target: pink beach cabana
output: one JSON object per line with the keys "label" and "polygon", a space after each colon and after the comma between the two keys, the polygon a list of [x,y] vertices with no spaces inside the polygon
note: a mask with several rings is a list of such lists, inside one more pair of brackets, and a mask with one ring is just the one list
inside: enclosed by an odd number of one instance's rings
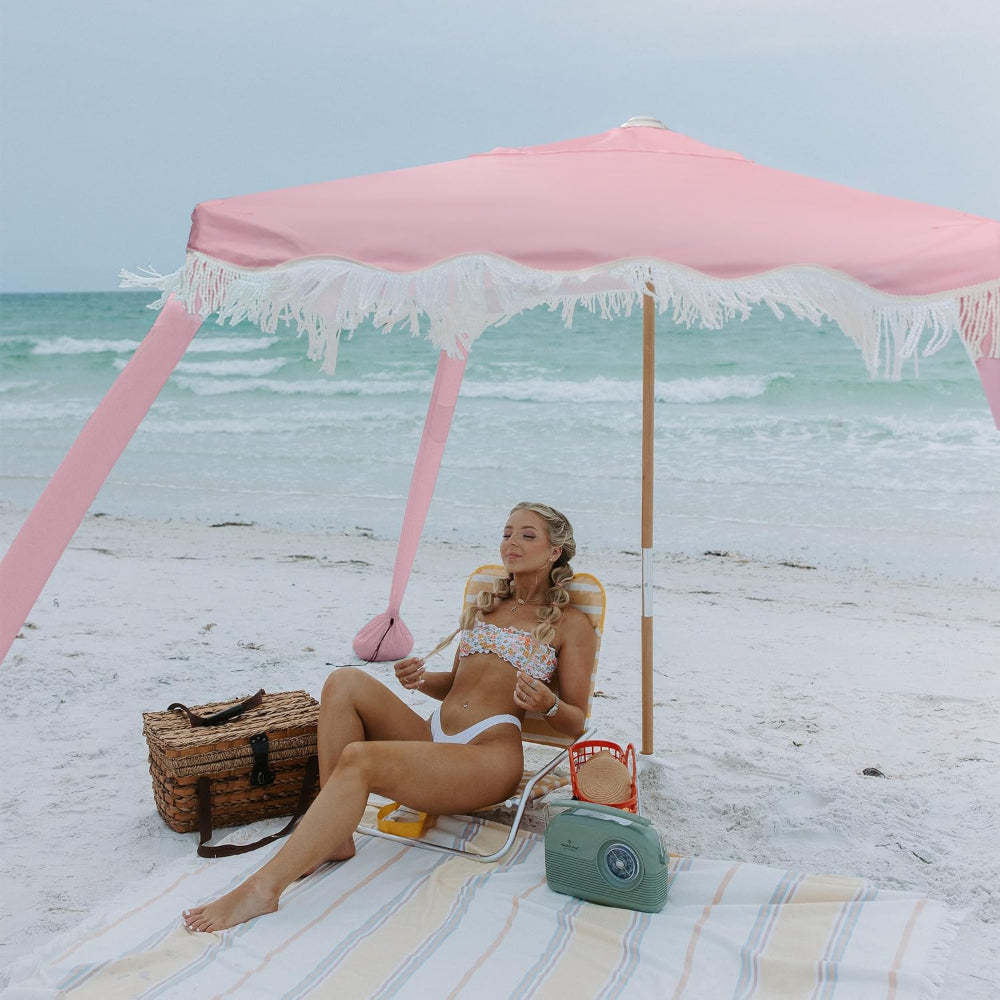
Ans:
{"label": "pink beach cabana", "polygon": [[471,346],[486,330],[537,304],[562,309],[568,324],[579,306],[607,315],[625,313],[642,302],[644,319],[643,572],[643,752],[652,753],[652,397],[655,312],[668,313],[677,321],[713,329],[759,305],[817,322],[830,317],[856,343],[871,374],[899,378],[907,359],[937,350],[957,334],[977,367],[996,422],[1000,428],[1000,221],[863,192],[760,165],[669,130],[653,119],[635,119],[596,136],[526,148],[500,149],[456,161],[202,203],[194,211],[185,265],[173,275],[126,276],[125,285],[160,289],[161,314],[53,477],[0,566],[0,654],[4,655],[108,473],[204,319],[253,322],[271,333],[283,319],[308,337],[310,355],[333,373],[339,337],[369,319],[380,329],[400,326],[423,335],[442,352],[403,521],[387,611],[359,631],[354,648],[365,659],[392,659],[409,652],[413,641],[399,614]]}

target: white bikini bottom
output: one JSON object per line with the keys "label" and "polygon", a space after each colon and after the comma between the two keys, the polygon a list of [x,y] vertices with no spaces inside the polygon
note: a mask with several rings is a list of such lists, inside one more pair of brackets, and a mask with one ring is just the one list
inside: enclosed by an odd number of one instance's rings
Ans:
{"label": "white bikini bottom", "polygon": [[435,709],[429,719],[433,743],[447,743],[466,744],[487,730],[497,725],[504,724],[513,724],[520,730],[522,725],[520,720],[515,716],[507,714],[495,715],[482,720],[455,734],[448,734],[443,731],[440,721],[440,709]]}

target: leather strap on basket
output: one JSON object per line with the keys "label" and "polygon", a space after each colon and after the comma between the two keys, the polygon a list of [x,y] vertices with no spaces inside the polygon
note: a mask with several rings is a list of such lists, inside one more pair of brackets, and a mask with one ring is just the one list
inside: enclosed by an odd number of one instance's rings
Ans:
{"label": "leather strap on basket", "polygon": [[192,727],[213,726],[219,725],[239,716],[248,710],[260,706],[266,692],[262,689],[254,695],[235,705],[209,716],[199,716],[181,703],[174,703],[168,706],[168,711],[180,710],[185,713]]}
{"label": "leather strap on basket", "polygon": [[278,832],[247,845],[224,845],[214,846],[209,844],[213,834],[212,813],[211,779],[208,775],[200,777],[197,786],[199,810],[199,822],[200,842],[196,853],[202,858],[216,858],[232,856],[250,852],[285,837],[291,832],[298,820],[308,807],[312,790],[318,778],[318,757],[312,754],[306,761],[300,797],[294,813],[284,828]]}

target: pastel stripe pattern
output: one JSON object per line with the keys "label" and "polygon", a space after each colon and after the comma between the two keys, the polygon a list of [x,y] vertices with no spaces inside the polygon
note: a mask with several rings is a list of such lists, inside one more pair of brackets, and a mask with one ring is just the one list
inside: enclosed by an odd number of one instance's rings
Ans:
{"label": "pastel stripe pattern", "polygon": [[[855,878],[805,874],[728,861],[673,859],[668,904],[658,915],[600,906],[552,892],[546,885],[543,840],[524,832],[504,861],[488,865],[369,837],[358,837],[358,853],[350,862],[326,866],[288,889],[277,912],[216,935],[189,934],[179,923],[181,909],[227,890],[266,860],[277,844],[253,855],[205,862],[192,857],[153,882],[134,887],[129,896],[10,968],[9,998],[32,996],[84,1000],[158,1000],[177,997],[301,1000],[430,997],[446,1000],[654,1000],[741,1000],[788,997],[810,1000],[916,1000],[936,996],[958,921],[942,904],[907,893],[882,890]],[[433,834],[485,850],[504,832],[484,821],[442,816]],[[238,832],[240,841],[262,835],[265,823]]]}

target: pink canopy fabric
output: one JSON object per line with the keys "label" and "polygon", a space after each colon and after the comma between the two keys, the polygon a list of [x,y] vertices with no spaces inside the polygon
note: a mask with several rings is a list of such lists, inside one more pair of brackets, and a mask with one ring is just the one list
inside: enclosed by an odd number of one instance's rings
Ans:
{"label": "pink canopy fabric", "polygon": [[543,272],[578,272],[636,259],[667,262],[722,279],[740,278],[786,267],[809,265],[833,270],[880,291],[899,296],[929,295],[996,281],[998,223],[953,211],[861,192],[824,181],[769,168],[662,128],[628,127],[585,138],[522,149],[499,149],[457,161],[203,203],[194,211],[189,250],[248,269],[281,267],[295,259],[332,257],[395,273],[416,272],[455,258],[485,253]]}
{"label": "pink canopy fabric", "polygon": [[870,370],[896,376],[922,340],[933,350],[952,332],[961,332],[973,360],[1000,355],[985,304],[1000,285],[1000,221],[869,193],[755,164],[732,152],[716,149],[661,127],[619,127],[596,136],[522,149],[498,149],[456,161],[202,203],[194,211],[186,266],[175,275],[143,282],[178,294],[187,305],[229,320],[251,319],[272,330],[280,317],[290,319],[311,336],[311,350],[333,368],[338,335],[371,316],[380,327],[404,322],[416,333],[425,319],[430,340],[456,357],[488,326],[542,302],[562,306],[570,318],[575,305],[615,312],[629,309],[652,280],[660,312],[671,309],[680,320],[713,327],[761,302],[817,321],[829,315],[859,344]]}
{"label": "pink canopy fabric", "polygon": [[[309,336],[309,353],[333,372],[339,336],[369,319],[382,329],[401,324],[426,337],[443,352],[406,511],[388,613],[371,624],[360,650],[388,659],[408,651],[409,633],[397,615],[442,455],[467,350],[487,328],[539,303],[562,308],[568,324],[578,305],[604,314],[627,313],[651,290],[656,309],[681,322],[715,328],[760,304],[818,322],[829,316],[858,344],[869,371],[899,378],[907,358],[939,349],[954,333],[960,336],[980,373],[996,422],[1000,422],[1000,221],[859,191],[763,166],[669,130],[653,120],[637,119],[599,135],[523,149],[499,149],[452,162],[202,203],[195,208],[185,264],[175,275],[123,275],[123,286],[157,288],[171,304],[150,334],[171,349],[145,355],[156,363],[128,365],[108,396],[130,401],[129,425],[135,428],[201,318],[215,313],[220,323],[250,320],[269,333],[284,319]],[[95,438],[114,423],[120,404],[103,401],[0,566],[0,655],[4,654],[113,463],[102,458],[100,475],[78,473]],[[116,437],[123,448],[131,430]]]}

